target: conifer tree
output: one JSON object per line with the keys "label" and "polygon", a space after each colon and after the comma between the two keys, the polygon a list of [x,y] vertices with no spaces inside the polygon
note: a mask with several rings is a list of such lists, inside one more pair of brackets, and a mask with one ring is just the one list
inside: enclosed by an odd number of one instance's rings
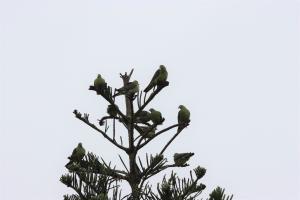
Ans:
{"label": "conifer tree", "polygon": [[[173,171],[169,176],[164,175],[162,181],[153,187],[149,182],[150,178],[169,168],[185,167],[189,166],[188,161],[195,154],[190,152],[175,152],[173,158],[167,159],[164,155],[165,151],[190,123],[190,111],[184,106],[180,104],[177,119],[173,125],[161,128],[165,120],[162,114],[156,109],[146,109],[149,104],[163,89],[169,85],[168,79],[168,72],[162,64],[153,76],[146,89],[140,91],[138,80],[131,81],[133,70],[129,73],[119,74],[124,84],[119,88],[114,90],[109,86],[101,75],[98,75],[89,89],[95,92],[107,101],[107,115],[102,117],[97,124],[91,122],[87,113],[82,114],[78,110],[74,110],[74,116],[83,122],[100,134],[115,147],[126,153],[128,162],[119,155],[123,169],[116,166],[112,166],[111,163],[97,156],[91,152],[87,152],[81,143],[73,150],[72,154],[68,157],[69,161],[66,165],[68,172],[60,177],[60,181],[68,187],[72,188],[77,194],[65,195],[63,200],[120,200],[124,199],[137,200],[196,200],[206,187],[200,180],[206,174],[206,169],[200,166],[190,171],[190,178],[181,178]],[[140,150],[164,133],[175,130],[175,132],[162,148],[158,150],[156,154],[139,155]],[[233,196],[224,195],[224,189],[217,187],[210,194],[207,200],[232,200]],[[131,192],[128,194],[122,194],[121,181],[126,181],[130,186]],[[120,123],[125,127],[127,134],[126,138],[116,130],[116,123]],[[123,109],[116,104],[116,98],[121,98],[125,98],[125,108]]]}

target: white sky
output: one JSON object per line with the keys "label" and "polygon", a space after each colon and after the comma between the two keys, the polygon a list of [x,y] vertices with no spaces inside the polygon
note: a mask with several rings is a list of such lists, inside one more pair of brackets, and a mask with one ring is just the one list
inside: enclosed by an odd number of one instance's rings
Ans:
{"label": "white sky", "polygon": [[[207,191],[211,191],[216,185],[224,186],[229,193],[233,193],[236,200],[298,200],[300,187],[299,100],[299,2],[290,0],[245,0],[153,1],[147,3],[139,1],[129,1],[27,0],[0,0],[0,73],[1,87],[0,150],[2,157],[0,165],[0,200],[26,199],[31,200],[44,200],[62,199],[62,195],[71,191],[59,182],[60,175],[65,172],[64,166],[67,161],[67,157],[78,142],[83,142],[84,147],[119,165],[116,149],[88,127],[73,117],[72,110],[76,108],[83,112],[91,113],[92,119],[98,118],[105,113],[107,103],[87,89],[97,74],[101,73],[111,85],[117,87],[121,82],[117,74],[135,68],[134,78],[138,79],[143,88],[160,64],[164,64],[168,67],[170,86],[154,100],[150,107],[159,108],[167,119],[165,125],[175,123],[179,104],[185,104],[191,111],[191,125],[174,143],[166,153],[170,160],[174,152],[196,152],[191,162],[191,169],[199,164],[207,168],[207,173],[203,181],[207,186]],[[146,150],[153,152],[159,151],[167,137],[163,137]],[[182,174],[187,175],[187,170],[179,170]]]}

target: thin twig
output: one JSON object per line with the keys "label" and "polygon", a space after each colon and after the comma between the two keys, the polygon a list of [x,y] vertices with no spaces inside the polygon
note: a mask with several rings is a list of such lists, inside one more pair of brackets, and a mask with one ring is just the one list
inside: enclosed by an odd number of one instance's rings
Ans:
{"label": "thin twig", "polygon": [[123,140],[121,135],[120,137],[120,141],[122,146],[123,146]]}
{"label": "thin twig", "polygon": [[177,132],[168,142],[164,147],[159,154],[162,155],[167,148],[179,134],[182,130],[181,130],[177,131]]}
{"label": "thin twig", "polygon": [[116,128],[115,123],[115,119],[113,119],[113,139],[115,142],[115,138]]}
{"label": "thin twig", "polygon": [[74,113],[76,117],[77,118],[79,119],[97,131],[103,135],[106,139],[119,148],[125,151],[125,152],[128,151],[128,148],[125,147],[119,144],[108,136],[105,132],[98,128],[93,124],[88,121],[86,121],[83,117],[82,119],[80,112],[79,115],[76,109],[74,112]]}
{"label": "thin twig", "polygon": [[132,74],[133,74],[134,69],[133,67],[128,76],[128,79],[130,79]]}
{"label": "thin twig", "polygon": [[119,157],[123,165],[128,173],[129,173],[129,171],[125,164],[125,163],[120,155],[118,154]]}

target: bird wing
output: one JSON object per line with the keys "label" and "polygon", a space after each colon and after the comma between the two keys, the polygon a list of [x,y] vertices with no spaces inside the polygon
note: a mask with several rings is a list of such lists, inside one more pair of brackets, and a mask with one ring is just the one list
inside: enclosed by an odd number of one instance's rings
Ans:
{"label": "bird wing", "polygon": [[160,75],[160,69],[158,69],[154,74],[150,82],[147,87],[146,87],[144,91],[147,92],[155,85],[155,81],[157,80]]}
{"label": "bird wing", "polygon": [[135,87],[135,84],[132,82],[127,83],[125,86],[124,86],[116,90],[119,92],[124,92],[129,90]]}
{"label": "bird wing", "polygon": [[150,82],[150,83],[155,81],[155,79],[157,79],[159,77],[160,73],[160,69],[158,69],[153,76]]}

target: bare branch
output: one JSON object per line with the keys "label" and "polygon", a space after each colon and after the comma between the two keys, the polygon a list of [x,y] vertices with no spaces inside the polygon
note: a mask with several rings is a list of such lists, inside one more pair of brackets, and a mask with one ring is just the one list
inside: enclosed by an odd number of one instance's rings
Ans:
{"label": "bare branch", "polygon": [[141,144],[141,143],[143,139],[144,138],[140,138],[140,140],[139,140],[137,145],[137,149],[141,149],[142,148],[148,143],[161,134],[170,130],[174,128],[179,126],[179,124],[175,124],[173,125],[168,127],[156,133],[154,137],[148,139],[148,140]]}
{"label": "bare branch", "polygon": [[177,130],[177,132],[169,141],[164,147],[159,154],[163,154],[164,152],[173,141],[174,139],[175,141],[175,139],[179,134],[180,132],[181,134],[182,128],[181,130]]}
{"label": "bare branch", "polygon": [[164,152],[171,143],[172,143],[182,130],[178,130],[176,134],[171,138],[161,151],[160,154],[163,154]]}
{"label": "bare branch", "polygon": [[133,74],[134,69],[133,67],[128,76],[128,79],[130,79],[132,74]]}
{"label": "bare branch", "polygon": [[119,144],[108,136],[105,132],[98,128],[93,124],[83,118],[80,113],[76,110],[74,110],[74,113],[76,117],[77,118],[79,119],[94,129],[103,135],[106,139],[119,148],[125,151],[126,153],[128,150],[129,149]]}
{"label": "bare branch", "polygon": [[115,119],[113,119],[113,140],[115,141],[116,128],[115,123]]}

